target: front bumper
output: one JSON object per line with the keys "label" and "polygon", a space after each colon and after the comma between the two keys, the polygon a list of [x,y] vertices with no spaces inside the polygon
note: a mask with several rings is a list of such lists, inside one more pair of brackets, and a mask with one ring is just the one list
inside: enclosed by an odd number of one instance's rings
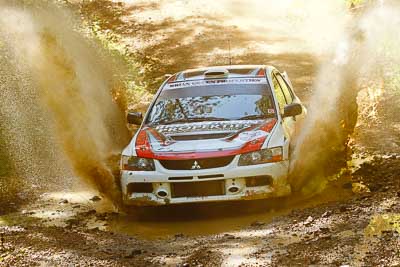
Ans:
{"label": "front bumper", "polygon": [[[144,206],[153,206],[171,204],[226,201],[264,199],[264,198],[284,196],[291,193],[290,185],[287,182],[287,178],[289,163],[288,161],[247,166],[237,166],[239,155],[227,166],[218,168],[199,170],[166,170],[156,159],[155,163],[156,171],[122,171],[121,176],[121,183],[123,195],[123,201],[125,205]],[[222,188],[219,192],[207,193],[204,196],[198,193],[194,194],[188,193],[186,197],[183,191],[178,196],[175,191],[178,183],[183,183],[195,188],[200,183],[207,184],[220,184]],[[134,184],[145,185],[151,183],[150,189],[145,192],[140,192],[140,190],[131,191],[129,185]],[[249,184],[250,179],[256,177],[261,177],[268,178],[270,182],[261,184]],[[163,192],[163,196],[158,195],[161,190]],[[237,188],[232,190],[233,186]]]}

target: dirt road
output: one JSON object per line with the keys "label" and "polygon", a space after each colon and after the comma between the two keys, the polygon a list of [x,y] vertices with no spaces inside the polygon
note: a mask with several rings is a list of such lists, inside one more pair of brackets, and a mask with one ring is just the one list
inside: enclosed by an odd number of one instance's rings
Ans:
{"label": "dirt road", "polygon": [[108,208],[105,200],[94,202],[86,199],[92,196],[75,193],[49,197],[19,212],[2,216],[0,222],[0,230],[3,240],[1,247],[1,266],[31,266],[35,265],[58,266],[82,265],[105,266],[221,266],[283,266],[323,264],[327,265],[374,266],[395,266],[399,264],[400,182],[395,176],[399,171],[399,157],[392,156],[384,159],[377,157],[369,163],[364,163],[352,176],[352,182],[362,182],[370,188],[371,193],[353,194],[351,182],[335,183],[319,195],[307,200],[291,198],[268,202],[235,203],[219,205],[186,206],[162,209],[149,209],[136,211],[131,215],[114,213]]}
{"label": "dirt road", "polygon": [[[394,95],[387,91],[376,102],[374,120],[361,116],[351,142],[354,154],[348,165],[337,177],[333,177],[323,192],[309,196],[295,195],[282,199],[234,203],[191,205],[172,207],[135,209],[127,213],[117,211],[110,202],[94,190],[78,180],[73,187],[59,192],[46,192],[34,202],[0,215],[0,266],[266,266],[326,265],[333,266],[400,266],[400,260],[400,163],[400,148],[398,142],[398,132],[400,105],[391,105]],[[288,71],[300,96],[307,101],[312,93],[311,86],[316,77],[317,67],[324,56],[316,57],[315,51],[301,45],[297,38],[289,38],[285,29],[274,30],[274,24],[261,26],[255,31],[245,30],[256,26],[257,21],[245,23],[234,19],[237,7],[224,14],[216,12],[216,6],[209,2],[208,8],[184,1],[146,1],[73,1],[67,4],[89,22],[95,21],[99,31],[115,35],[118,42],[124,44],[143,69],[143,80],[149,88],[156,88],[163,74],[200,65],[226,64],[231,56],[235,63],[271,64]],[[231,40],[231,55],[229,56],[227,40]],[[175,10],[172,16],[169,10]]]}

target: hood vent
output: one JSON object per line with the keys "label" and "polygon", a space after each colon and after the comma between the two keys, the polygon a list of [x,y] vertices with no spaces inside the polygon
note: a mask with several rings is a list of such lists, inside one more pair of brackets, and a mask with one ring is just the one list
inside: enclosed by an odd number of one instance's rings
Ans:
{"label": "hood vent", "polygon": [[182,141],[197,140],[216,139],[226,138],[228,136],[233,133],[213,133],[211,134],[203,134],[185,135],[174,135],[168,136],[172,139],[176,141]]}

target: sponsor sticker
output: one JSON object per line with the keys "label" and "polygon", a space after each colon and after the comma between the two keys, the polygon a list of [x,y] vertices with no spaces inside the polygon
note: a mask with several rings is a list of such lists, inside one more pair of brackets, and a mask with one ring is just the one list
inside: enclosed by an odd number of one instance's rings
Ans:
{"label": "sponsor sticker", "polygon": [[173,89],[185,87],[189,87],[202,86],[208,85],[229,84],[244,84],[261,83],[265,83],[267,79],[263,78],[236,78],[234,79],[225,79],[205,80],[191,81],[177,82],[166,85],[167,90],[168,89]]}
{"label": "sponsor sticker", "polygon": [[158,125],[155,127],[157,131],[159,131],[164,134],[183,133],[191,132],[195,131],[199,132],[210,131],[236,131],[244,129],[254,125],[260,124],[260,121],[232,121],[230,122],[211,122],[191,123],[175,125]]}

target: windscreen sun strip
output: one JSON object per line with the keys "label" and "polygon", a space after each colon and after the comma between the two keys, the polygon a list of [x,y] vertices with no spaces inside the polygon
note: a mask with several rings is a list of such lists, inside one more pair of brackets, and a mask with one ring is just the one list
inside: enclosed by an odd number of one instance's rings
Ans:
{"label": "windscreen sun strip", "polygon": [[165,90],[160,94],[159,99],[171,99],[191,97],[202,97],[206,96],[227,95],[271,95],[271,91],[268,84],[261,84],[259,85],[231,85],[215,86],[211,87],[207,86],[200,86],[185,88],[173,89]]}

